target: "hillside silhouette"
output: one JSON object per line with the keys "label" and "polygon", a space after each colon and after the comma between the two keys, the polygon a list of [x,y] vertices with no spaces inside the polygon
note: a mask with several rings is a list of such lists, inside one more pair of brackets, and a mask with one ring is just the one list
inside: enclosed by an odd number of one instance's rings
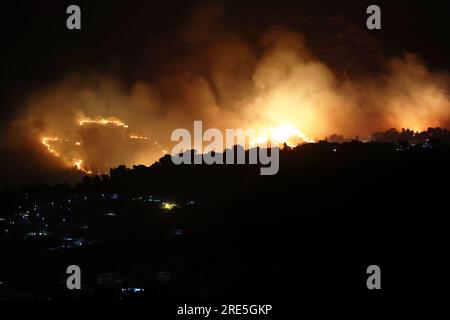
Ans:
{"label": "hillside silhouette", "polygon": [[[280,170],[276,176],[260,176],[259,165],[174,165],[167,154],[152,166],[116,167],[109,175],[86,177],[76,187],[43,185],[3,191],[2,198],[4,221],[16,221],[7,234],[0,236],[5,261],[0,268],[0,275],[11,288],[0,292],[6,297],[21,289],[37,299],[47,297],[62,299],[91,298],[116,299],[130,283],[146,289],[141,299],[235,299],[256,298],[289,299],[305,296],[378,295],[366,289],[366,267],[374,263],[382,268],[382,295],[444,295],[449,283],[443,276],[448,268],[446,249],[446,219],[449,211],[448,194],[450,147],[441,130],[441,138],[431,135],[414,142],[404,138],[404,132],[397,133],[397,142],[370,142],[352,141],[341,143],[323,141],[280,150]],[[85,286],[90,289],[79,296],[65,293],[61,280],[64,264],[77,260],[86,275]],[[31,241],[23,236],[33,223],[21,224],[19,204],[24,208],[36,204],[48,223],[47,235]],[[69,234],[82,242],[79,248],[61,246],[61,239]],[[105,274],[126,279],[127,286],[111,281],[102,282]],[[32,271],[27,267],[17,267],[19,261],[32,261]],[[63,223],[61,217],[69,219]]]}

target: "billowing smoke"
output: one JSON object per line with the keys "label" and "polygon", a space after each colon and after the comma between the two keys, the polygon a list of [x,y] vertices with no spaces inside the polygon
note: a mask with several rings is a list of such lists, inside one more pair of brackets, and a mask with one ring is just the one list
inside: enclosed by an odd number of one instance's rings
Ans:
{"label": "billowing smoke", "polygon": [[[163,61],[168,66],[151,80],[140,80],[130,85],[111,75],[94,73],[70,74],[60,81],[34,92],[26,92],[27,98],[24,109],[4,134],[3,149],[20,153],[30,172],[46,171],[50,168],[62,170],[67,167],[100,173],[120,164],[151,164],[171,148],[170,134],[176,128],[192,128],[193,120],[203,120],[204,128],[272,128],[282,126],[294,127],[312,139],[321,139],[330,134],[339,133],[348,136],[366,136],[373,132],[390,128],[422,130],[428,127],[450,126],[449,75],[429,71],[417,55],[409,53],[385,60],[381,71],[373,75],[342,76],[329,63],[322,60],[308,46],[308,39],[298,31],[282,26],[274,26],[263,32],[255,39],[247,39],[220,24],[224,11],[222,6],[215,4],[199,8],[179,35],[177,41],[184,53]],[[59,159],[41,141],[46,137],[55,138],[48,143],[58,153]]]}

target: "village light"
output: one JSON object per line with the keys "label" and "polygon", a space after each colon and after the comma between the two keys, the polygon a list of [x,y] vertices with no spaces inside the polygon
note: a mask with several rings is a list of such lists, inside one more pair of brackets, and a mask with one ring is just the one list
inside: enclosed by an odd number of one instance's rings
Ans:
{"label": "village light", "polygon": [[174,208],[178,206],[174,203],[167,202],[163,202],[162,204],[162,208],[166,210],[172,210]]}

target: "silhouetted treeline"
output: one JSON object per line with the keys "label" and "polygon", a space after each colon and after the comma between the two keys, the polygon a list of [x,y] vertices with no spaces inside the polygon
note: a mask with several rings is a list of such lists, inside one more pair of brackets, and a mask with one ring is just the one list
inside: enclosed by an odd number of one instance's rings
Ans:
{"label": "silhouetted treeline", "polygon": [[[423,144],[429,141],[436,143],[442,143],[448,145],[450,144],[450,131],[438,127],[434,128],[429,127],[426,131],[415,131],[403,128],[400,132],[394,128],[381,132],[373,133],[366,141],[379,142],[385,142],[406,145],[404,144],[412,145]],[[345,138],[344,135],[334,134],[327,137],[325,140],[332,143],[334,142],[341,143],[348,142],[354,140],[360,140],[359,135],[352,139]]]}
{"label": "silhouetted treeline", "polygon": [[405,142],[412,145],[422,144],[428,141],[441,142],[439,143],[450,144],[450,130],[438,128],[428,128],[427,131],[416,132],[409,129],[402,129],[400,132],[395,129],[391,129],[384,132],[379,132],[375,133],[370,137],[371,141],[380,142],[388,142],[392,143]]}
{"label": "silhouetted treeline", "polygon": [[[54,272],[67,261],[81,261],[85,273],[92,278],[91,285],[96,288],[95,275],[106,271],[125,273],[145,286],[148,299],[228,299],[296,299],[302,296],[367,295],[442,295],[448,293],[448,261],[447,248],[448,182],[450,178],[450,147],[438,140],[414,145],[404,145],[397,143],[363,142],[355,141],[342,143],[318,142],[280,150],[279,173],[272,176],[260,176],[260,165],[174,165],[167,155],[151,166],[119,167],[111,170],[109,175],[88,177],[73,188],[66,186],[39,186],[25,189],[32,194],[38,193],[51,199],[61,198],[63,203],[68,195],[77,195],[76,199],[94,199],[117,194],[119,200],[108,200],[108,211],[94,200],[78,208],[72,205],[89,224],[99,245],[85,249],[64,251],[58,254],[39,254],[21,243],[4,244],[8,264],[0,266],[0,270],[15,270],[11,260],[19,254],[21,261],[30,261],[32,256],[39,256],[39,266],[32,270],[46,270],[50,265]],[[373,264],[379,265],[382,271],[382,292],[368,291],[366,285],[366,268]],[[148,200],[149,195],[159,199],[170,199],[177,204],[191,198],[196,204],[168,212]],[[18,208],[6,205],[22,191],[12,190],[2,199],[5,213]],[[105,216],[110,210],[120,213],[117,219]],[[49,281],[42,275],[43,286]],[[16,274],[16,279],[23,279],[23,274]]]}

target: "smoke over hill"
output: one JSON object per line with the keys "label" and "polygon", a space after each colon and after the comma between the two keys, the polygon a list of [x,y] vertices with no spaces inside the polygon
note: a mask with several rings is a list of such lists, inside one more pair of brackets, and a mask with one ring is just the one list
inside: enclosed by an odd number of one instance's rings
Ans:
{"label": "smoke over hill", "polygon": [[[400,129],[425,130],[429,127],[450,127],[449,73],[430,71],[419,56],[409,52],[398,56],[386,55],[381,46],[365,31],[334,15],[325,22],[328,29],[338,27],[336,33],[324,36],[330,42],[318,43],[316,38],[307,38],[300,27],[311,28],[307,18],[294,21],[280,21],[267,27],[250,32],[229,25],[225,6],[215,3],[198,7],[180,30],[170,39],[172,51],[165,51],[166,46],[152,47],[147,63],[142,64],[142,69],[157,65],[162,65],[150,79],[137,78],[132,81],[126,81],[117,75],[96,71],[70,71],[57,81],[23,93],[26,98],[21,109],[3,131],[1,143],[5,180],[18,179],[17,169],[24,174],[23,180],[51,180],[52,175],[63,181],[74,174],[78,180],[80,170],[87,172],[105,172],[116,165],[151,164],[171,149],[170,133],[177,128],[192,128],[193,120],[202,120],[205,128],[275,128],[289,125],[311,139],[321,139],[334,133],[350,136],[367,136],[373,132],[395,128]],[[365,72],[364,64],[375,66],[376,72]],[[24,172],[33,172],[34,178]]]}

